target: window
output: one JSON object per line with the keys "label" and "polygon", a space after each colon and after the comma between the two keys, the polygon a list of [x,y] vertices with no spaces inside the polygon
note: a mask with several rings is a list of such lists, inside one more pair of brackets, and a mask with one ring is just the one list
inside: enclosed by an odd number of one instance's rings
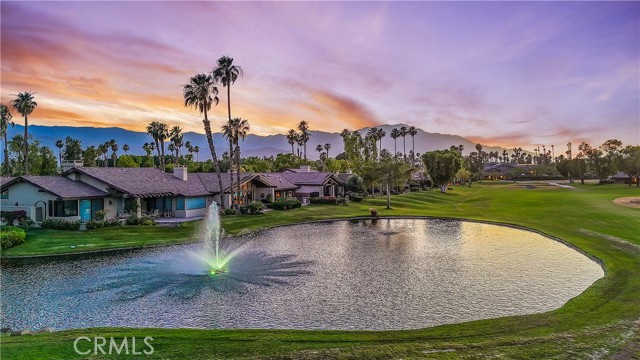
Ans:
{"label": "window", "polygon": [[206,207],[206,199],[203,197],[199,197],[197,198],[187,198],[186,201],[186,208],[189,209],[201,209]]}
{"label": "window", "polygon": [[2,192],[0,194],[0,198],[3,199],[8,199],[9,197],[8,189],[4,189],[6,190],[2,190]]}
{"label": "window", "polygon": [[176,210],[184,210],[185,208],[185,198],[183,197],[177,197],[176,200]]}
{"label": "window", "polygon": [[54,201],[53,203],[54,217],[67,217],[78,216],[78,200],[67,200],[65,201]]}

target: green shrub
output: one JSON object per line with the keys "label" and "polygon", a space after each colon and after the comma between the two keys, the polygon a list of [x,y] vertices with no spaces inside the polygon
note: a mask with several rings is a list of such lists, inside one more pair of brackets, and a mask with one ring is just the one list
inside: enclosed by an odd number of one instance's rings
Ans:
{"label": "green shrub", "polygon": [[0,230],[0,240],[2,249],[7,249],[14,246],[25,243],[26,234],[25,230],[17,227],[9,226],[3,226]]}
{"label": "green shrub", "polygon": [[72,221],[67,221],[63,219],[55,218],[49,218],[44,220],[41,224],[42,228],[50,229],[67,230],[77,230],[80,228],[81,222],[80,220]]}
{"label": "green shrub", "polygon": [[243,205],[242,204],[239,208],[240,214],[243,215],[244,215],[248,213],[248,209],[247,206]]}
{"label": "green shrub", "polygon": [[301,208],[302,204],[298,199],[294,198],[287,198],[286,200],[286,204],[289,209]]}
{"label": "green shrub", "polygon": [[300,201],[294,198],[280,198],[271,203],[271,207],[275,210],[286,210],[291,209],[300,208],[302,205]]}
{"label": "green shrub", "polygon": [[127,225],[136,225],[151,226],[155,226],[156,224],[154,219],[148,216],[137,217],[136,215],[131,215],[125,221]]}
{"label": "green shrub", "polygon": [[349,196],[349,198],[350,200],[356,202],[362,202],[364,198],[361,194],[353,194]]}
{"label": "green shrub", "polygon": [[85,227],[89,230],[91,230],[106,227],[120,226],[121,224],[120,220],[118,219],[109,219],[107,220],[92,220],[87,222]]}
{"label": "green shrub", "polygon": [[250,215],[256,215],[261,213],[264,208],[264,204],[262,202],[258,201],[254,201],[247,205],[247,210]]}
{"label": "green shrub", "polygon": [[223,211],[223,215],[236,215],[237,213],[236,209],[232,208],[228,208]]}
{"label": "green shrub", "polygon": [[310,198],[310,203],[313,204],[336,204],[336,198],[331,196],[327,196],[323,197],[314,197]]}

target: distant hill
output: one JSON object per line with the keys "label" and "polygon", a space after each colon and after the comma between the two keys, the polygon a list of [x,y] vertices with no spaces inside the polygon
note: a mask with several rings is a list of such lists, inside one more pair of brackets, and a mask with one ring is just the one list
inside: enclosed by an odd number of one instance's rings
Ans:
{"label": "distant hill", "polygon": [[[112,139],[116,139],[120,147],[119,153],[122,154],[122,145],[126,144],[130,146],[129,154],[144,155],[142,145],[146,142],[152,142],[152,138],[145,133],[127,130],[120,128],[105,128],[31,125],[28,130],[30,134],[41,141],[45,145],[55,149],[55,142],[59,139],[64,139],[69,136],[80,140],[83,147],[92,145],[96,146]],[[241,145],[243,157],[250,156],[270,156],[291,151],[291,147],[287,142],[285,135],[278,134],[265,136],[255,135],[249,135]],[[448,148],[452,145],[463,145],[465,155],[475,150],[475,143],[461,136],[447,134],[431,133],[419,129],[415,139],[415,148],[417,153]],[[330,156],[335,156],[343,151],[343,143],[339,133],[332,133],[320,131],[311,131],[311,136],[307,146],[307,156],[312,159],[317,159],[319,154],[315,150],[317,144],[331,143]],[[183,139],[201,147],[199,157],[202,160],[210,158],[205,135],[192,132],[186,132]],[[394,148],[394,142],[390,135],[392,128],[399,128],[403,124],[376,126],[384,129],[387,134],[382,141],[382,146],[392,152]],[[219,155],[228,150],[228,145],[220,133],[214,133],[214,142]],[[23,126],[17,125],[9,130],[9,137],[18,134],[24,134]],[[503,148],[483,146],[484,151],[498,151],[502,153]],[[411,136],[405,138],[407,152],[412,149]],[[397,141],[398,152],[403,150],[403,141],[400,137]],[[357,130],[364,135],[369,128]]]}

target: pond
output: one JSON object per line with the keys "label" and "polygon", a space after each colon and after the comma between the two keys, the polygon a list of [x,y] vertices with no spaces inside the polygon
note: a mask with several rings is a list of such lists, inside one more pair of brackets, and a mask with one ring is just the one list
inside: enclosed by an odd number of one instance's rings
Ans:
{"label": "pond", "polygon": [[15,328],[49,328],[62,329],[111,326],[140,327],[335,329],[381,330],[386,329],[410,329],[512,315],[546,312],[560,307],[604,275],[600,265],[572,248],[536,233],[502,226],[454,220],[420,219],[383,219],[376,221],[339,221],[281,227],[244,236],[223,239],[221,246],[241,250],[228,264],[228,272],[216,276],[204,274],[195,259],[202,251],[202,243],[80,257],[30,260],[25,262],[4,264],[2,274],[2,301],[3,325]]}

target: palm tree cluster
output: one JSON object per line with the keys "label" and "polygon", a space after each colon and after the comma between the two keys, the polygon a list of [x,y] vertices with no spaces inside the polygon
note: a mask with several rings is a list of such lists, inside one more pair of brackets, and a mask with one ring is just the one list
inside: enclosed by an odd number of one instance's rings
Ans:
{"label": "palm tree cluster", "polygon": [[35,109],[38,105],[35,100],[32,92],[22,92],[16,95],[15,94],[15,99],[11,100],[10,104],[15,110],[23,116],[25,125],[24,126],[23,151],[23,158],[24,174],[29,175],[29,157],[28,155],[29,151],[28,138],[29,140],[28,131],[28,117]]}
{"label": "palm tree cluster", "polygon": [[[218,83],[227,89],[227,111],[228,117],[227,128],[231,132],[227,138],[229,145],[229,158],[232,164],[235,158],[239,181],[240,161],[239,146],[236,141],[236,149],[238,153],[234,154],[234,130],[240,138],[243,129],[235,128],[231,113],[231,86],[236,82],[238,78],[243,76],[243,71],[240,66],[234,65],[232,57],[224,56],[218,59],[217,64],[208,74],[202,73],[191,77],[188,83],[183,86],[184,107],[193,107],[204,116],[203,120],[203,124],[212,158],[217,176],[220,189],[224,189],[220,171],[220,164],[217,155],[212,134],[211,125],[208,115],[212,105],[216,105],[219,103],[218,92]],[[233,176],[231,176],[229,189],[233,189]],[[236,126],[240,126],[241,121],[235,123]],[[249,125],[245,123],[247,132]],[[220,204],[224,208],[224,202]]]}
{"label": "palm tree cluster", "polygon": [[[310,131],[309,125],[307,121],[302,121],[297,125],[297,129],[290,129],[286,136],[287,142],[291,145],[292,155],[307,160],[307,144],[310,139]],[[297,151],[294,151],[294,145],[297,145]]]}

